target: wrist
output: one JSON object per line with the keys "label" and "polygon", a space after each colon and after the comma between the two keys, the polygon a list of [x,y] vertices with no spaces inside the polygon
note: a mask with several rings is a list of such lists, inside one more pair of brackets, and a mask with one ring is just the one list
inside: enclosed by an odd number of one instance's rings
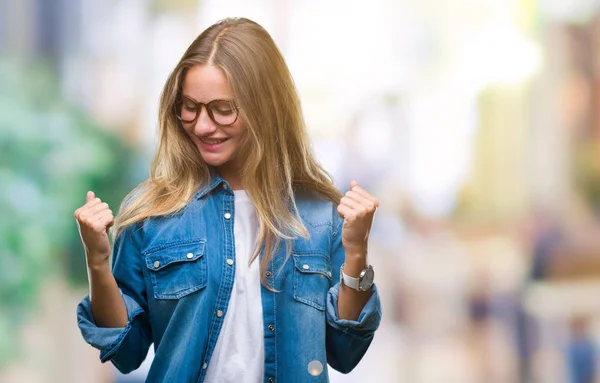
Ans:
{"label": "wrist", "polygon": [[346,255],[346,258],[344,264],[344,273],[349,276],[354,278],[358,278],[361,272],[366,268],[367,264],[366,256],[356,257]]}
{"label": "wrist", "polygon": [[363,243],[359,244],[344,244],[344,250],[347,258],[350,257],[355,258],[366,257],[367,255],[368,250],[367,243]]}
{"label": "wrist", "polygon": [[93,273],[97,274],[98,273],[103,273],[107,272],[112,273],[111,269],[111,265],[108,259],[104,261],[98,261],[90,262],[88,259],[87,266],[88,270]]}
{"label": "wrist", "polygon": [[357,276],[349,275],[346,269],[347,264],[343,264],[341,269],[340,282],[340,289],[342,286],[346,286],[351,289],[360,292],[365,292],[370,290],[373,284],[374,276],[373,266],[366,266],[359,272]]}

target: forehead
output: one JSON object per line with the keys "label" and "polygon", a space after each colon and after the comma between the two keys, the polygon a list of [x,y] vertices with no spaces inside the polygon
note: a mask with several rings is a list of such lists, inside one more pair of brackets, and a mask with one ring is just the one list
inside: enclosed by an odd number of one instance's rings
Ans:
{"label": "forehead", "polygon": [[230,85],[223,70],[221,68],[211,65],[197,65],[190,68],[186,74],[183,83],[183,94],[199,102],[208,102],[217,99],[233,99],[233,94]]}

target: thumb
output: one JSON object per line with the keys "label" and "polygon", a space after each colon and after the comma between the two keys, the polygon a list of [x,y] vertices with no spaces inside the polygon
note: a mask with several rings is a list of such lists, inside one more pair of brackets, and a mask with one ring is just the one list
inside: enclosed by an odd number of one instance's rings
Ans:
{"label": "thumb", "polygon": [[95,198],[95,195],[93,191],[88,191],[86,197],[86,203],[90,202],[91,201]]}
{"label": "thumb", "polygon": [[350,189],[351,189],[356,186],[358,186],[358,182],[356,180],[352,180],[350,184]]}

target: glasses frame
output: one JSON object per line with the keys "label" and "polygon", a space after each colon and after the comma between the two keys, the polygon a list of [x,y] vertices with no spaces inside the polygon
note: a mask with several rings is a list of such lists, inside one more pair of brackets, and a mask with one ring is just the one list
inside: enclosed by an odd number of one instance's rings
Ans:
{"label": "glasses frame", "polygon": [[[201,113],[203,107],[205,108],[210,119],[218,126],[223,127],[227,127],[232,125],[236,123],[239,117],[239,108],[233,100],[215,99],[210,101],[206,103],[197,102],[188,97],[180,96],[177,100],[174,105],[174,112],[177,119],[182,123],[189,124],[196,123]],[[218,122],[214,117],[210,104],[217,101],[229,103],[236,114],[234,121],[228,124],[223,124]],[[194,119],[189,121],[183,120],[179,113],[177,112],[178,106],[182,107],[183,105],[184,98],[188,100],[195,105],[197,111]]]}

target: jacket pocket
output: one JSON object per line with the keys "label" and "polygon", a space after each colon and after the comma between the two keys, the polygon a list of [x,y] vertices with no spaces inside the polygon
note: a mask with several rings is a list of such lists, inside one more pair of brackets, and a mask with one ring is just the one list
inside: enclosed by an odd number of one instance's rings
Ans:
{"label": "jacket pocket", "polygon": [[178,242],[164,245],[154,249],[150,249],[145,255],[146,265],[150,272],[154,293],[154,299],[177,299],[199,290],[205,287],[207,282],[207,269],[206,260],[204,256],[206,240],[194,240],[196,241]]}
{"label": "jacket pocket", "polygon": [[292,253],[294,265],[294,299],[298,301],[323,311],[325,310],[327,293],[330,287],[332,275],[331,270],[331,265],[327,256],[317,253],[302,254]]}

